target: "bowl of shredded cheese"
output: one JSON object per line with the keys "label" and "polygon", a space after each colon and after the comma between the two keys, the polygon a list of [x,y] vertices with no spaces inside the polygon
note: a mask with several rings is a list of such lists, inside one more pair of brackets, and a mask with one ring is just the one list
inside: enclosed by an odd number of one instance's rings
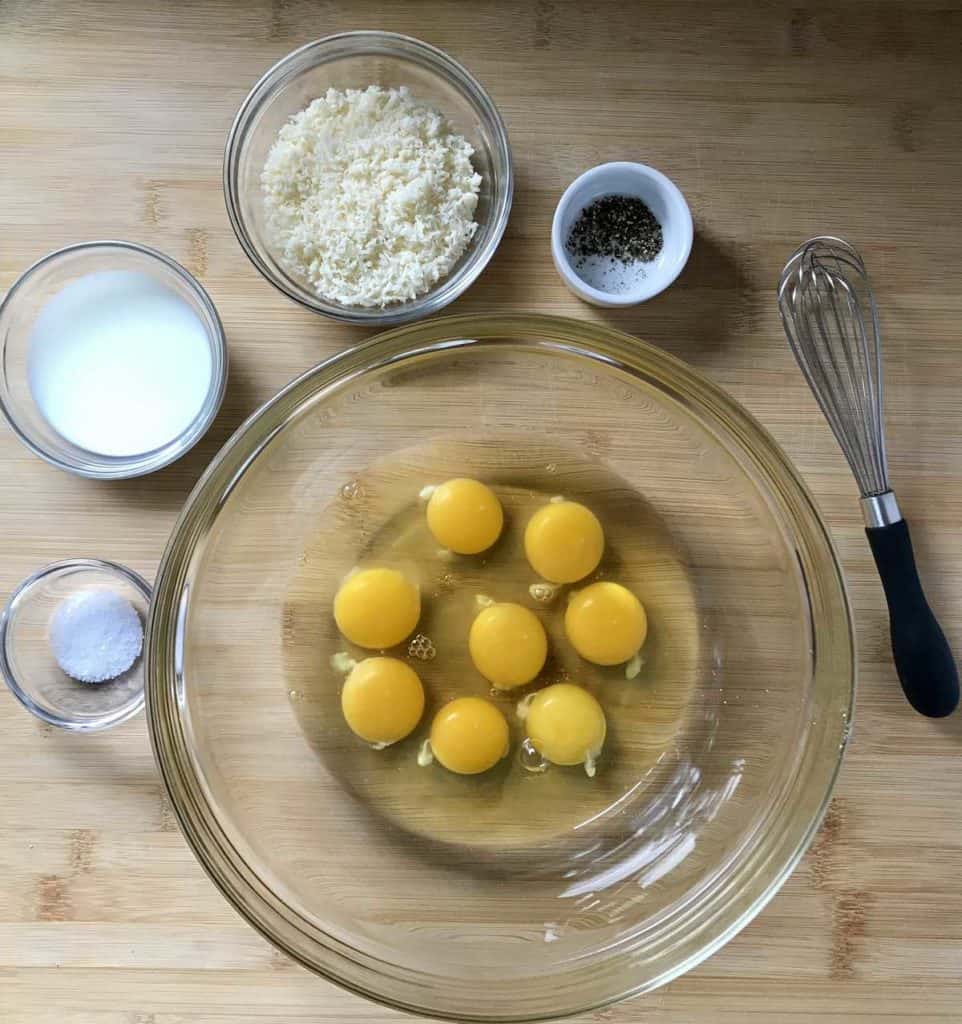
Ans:
{"label": "bowl of shredded cheese", "polygon": [[240,108],[228,138],[224,168],[225,199],[233,228],[248,257],[269,282],[305,307],[336,319],[361,324],[397,324],[433,314],[454,300],[479,276],[500,242],[508,220],[513,190],[511,153],[503,121],[486,91],[460,64],[430,44],[392,33],[361,31],[336,35],[304,45],[281,60],[258,81]]}

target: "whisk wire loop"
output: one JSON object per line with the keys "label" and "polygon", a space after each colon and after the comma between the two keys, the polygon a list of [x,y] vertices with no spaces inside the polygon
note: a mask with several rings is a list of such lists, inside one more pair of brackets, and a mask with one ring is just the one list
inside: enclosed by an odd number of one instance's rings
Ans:
{"label": "whisk wire loop", "polygon": [[790,345],[852,469],[863,496],[878,495],[889,490],[883,419],[881,360],[877,310],[863,262],[857,252],[842,239],[823,236],[809,240],[794,253],[783,271],[778,293],[780,311]]}

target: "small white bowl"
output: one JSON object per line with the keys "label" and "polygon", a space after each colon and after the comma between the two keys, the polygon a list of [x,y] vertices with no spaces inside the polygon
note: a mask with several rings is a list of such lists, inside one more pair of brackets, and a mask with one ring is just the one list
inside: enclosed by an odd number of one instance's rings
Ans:
{"label": "small white bowl", "polygon": [[[551,242],[553,259],[559,275],[570,290],[585,301],[602,307],[628,307],[642,302],[665,290],[678,276],[688,261],[693,239],[693,226],[691,214],[684,196],[671,180],[654,168],[633,162],[610,162],[592,168],[573,181],[563,194],[554,214]],[[655,259],[645,264],[637,279],[618,289],[609,291],[594,287],[579,274],[574,259],[565,246],[570,231],[581,212],[596,199],[613,194],[636,196],[645,203],[662,226],[663,248]]]}

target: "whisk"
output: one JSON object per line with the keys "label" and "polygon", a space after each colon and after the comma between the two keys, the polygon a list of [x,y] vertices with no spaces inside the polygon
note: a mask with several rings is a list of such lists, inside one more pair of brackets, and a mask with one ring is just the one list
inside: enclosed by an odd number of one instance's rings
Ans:
{"label": "whisk", "polygon": [[943,633],[925,598],[915,563],[909,531],[889,483],[882,409],[882,379],[878,310],[862,258],[847,241],[823,235],[805,242],[790,258],[781,275],[778,290],[779,309],[791,349],[835,435],[859,485],[867,535],[888,603],[893,656],[902,687],[911,705],[924,716],[942,717],[951,713],[959,702],[959,683],[955,663]]}

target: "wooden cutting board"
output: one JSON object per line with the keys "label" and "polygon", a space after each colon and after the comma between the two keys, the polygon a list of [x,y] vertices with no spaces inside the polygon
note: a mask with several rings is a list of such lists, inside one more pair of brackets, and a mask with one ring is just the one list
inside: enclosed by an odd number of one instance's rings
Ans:
{"label": "wooden cutting board", "polygon": [[[938,724],[916,717],[903,702],[890,662],[884,606],[861,527],[855,486],[784,344],[772,293],[782,263],[795,244],[817,232],[843,233],[860,245],[876,281],[885,338],[891,468],[931,598],[957,651],[962,652],[962,416],[962,242],[958,213],[962,198],[962,11],[942,2],[831,4],[656,2],[381,3],[263,0],[154,4],[65,0],[2,0],[0,15],[0,288],[46,251],[79,240],[119,236],[157,246],[197,273],[219,307],[229,336],[232,364],[227,401],[209,436],[182,462],[143,480],[106,484],[72,478],[43,464],[0,429],[0,592],[48,561],[72,555],[108,556],[152,577],[175,514],[208,460],[241,419],[295,375],[366,333],[316,318],[271,289],[248,264],[229,228],[220,191],[225,132],[250,85],[276,59],[306,40],[349,28],[385,28],[424,37],[460,58],[488,87],[510,127],[518,184],[509,231],[490,268],[452,311],[523,310],[559,313],[615,325],[681,355],[731,391],[776,435],[809,481],[830,523],[848,573],[862,655],[855,736],[832,808],[812,849],[776,899],[740,936],[698,969],[651,996],[583,1019],[671,1024],[950,1022],[962,1015],[962,716]],[[206,1024],[385,1021],[399,1016],[334,988],[287,961],[238,918],[207,880],[176,828],[153,766],[143,719],[104,736],[69,736],[33,721],[5,692],[0,699],[0,1016],[4,1024]],[[554,203],[567,183],[585,168],[608,159],[638,159],[665,170],[687,194],[697,234],[688,269],[673,289],[638,309],[610,314],[583,305],[563,289],[551,265],[548,238]]]}

